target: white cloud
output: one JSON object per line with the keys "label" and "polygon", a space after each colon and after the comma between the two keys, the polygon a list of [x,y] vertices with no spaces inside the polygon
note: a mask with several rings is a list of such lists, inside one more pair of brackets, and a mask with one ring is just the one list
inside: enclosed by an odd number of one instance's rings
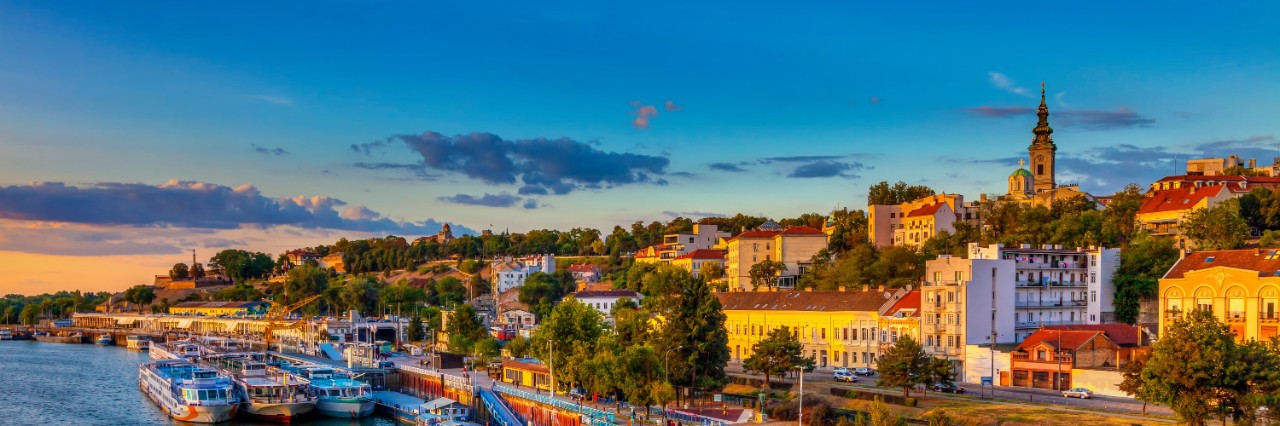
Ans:
{"label": "white cloud", "polygon": [[994,72],[989,72],[990,81],[995,87],[1017,94],[1025,96],[1029,96],[1029,92],[1026,88],[1017,86],[1009,77],[1002,73],[992,71]]}

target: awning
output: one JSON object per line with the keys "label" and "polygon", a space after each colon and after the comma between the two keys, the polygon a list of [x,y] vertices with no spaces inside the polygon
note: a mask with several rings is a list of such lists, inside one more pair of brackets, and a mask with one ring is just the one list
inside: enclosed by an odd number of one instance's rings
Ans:
{"label": "awning", "polygon": [[137,318],[131,317],[127,317],[123,318],[118,318],[117,320],[117,324],[120,325],[130,325],[134,324],[137,320]]}
{"label": "awning", "polygon": [[188,319],[184,319],[179,321],[176,326],[178,328],[184,329],[189,328],[193,320]]}

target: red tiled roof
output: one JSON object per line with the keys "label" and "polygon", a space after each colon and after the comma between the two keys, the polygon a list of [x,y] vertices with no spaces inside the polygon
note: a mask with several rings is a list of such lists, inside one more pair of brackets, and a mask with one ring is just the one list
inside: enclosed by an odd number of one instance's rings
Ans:
{"label": "red tiled roof", "polygon": [[776,236],[779,232],[771,231],[760,231],[757,230],[753,231],[749,231],[743,232],[739,234],[728,239],[730,241],[744,238],[751,239],[761,239],[772,238]]}
{"label": "red tiled roof", "polygon": [[721,250],[707,249],[700,249],[693,251],[677,257],[674,259],[718,259],[723,260],[725,256],[725,252]]}
{"label": "red tiled roof", "polygon": [[899,311],[906,310],[914,310],[909,317],[919,317],[921,305],[921,293],[919,289],[908,292],[904,295],[887,310],[885,311],[884,316],[894,317]]}
{"label": "red tiled roof", "polygon": [[786,235],[825,235],[825,233],[818,229],[807,226],[791,226],[781,232],[781,234]]}
{"label": "red tiled roof", "polygon": [[1126,324],[1118,323],[1107,323],[1103,324],[1081,324],[1059,325],[1050,325],[1042,326],[1042,329],[1051,330],[1092,331],[1102,332],[1105,335],[1113,342],[1121,346],[1136,346],[1140,345],[1139,330],[1137,327]]}
{"label": "red tiled roof", "polygon": [[1222,175],[1209,176],[1199,175],[1176,175],[1174,176],[1168,176],[1160,179],[1156,182],[1187,181],[1202,181],[1225,182],[1242,182],[1246,184],[1254,183],[1263,184],[1280,184],[1280,177],[1258,176]]}
{"label": "red tiled roof", "polygon": [[1138,214],[1185,210],[1193,207],[1205,198],[1219,195],[1222,190],[1226,189],[1226,185],[1214,185],[1197,189],[1190,187],[1154,191],[1148,194],[1137,212]]}
{"label": "red tiled roof", "polygon": [[632,290],[589,290],[587,291],[580,291],[572,294],[571,296],[577,299],[594,297],[617,298],[625,297],[638,298],[639,294]]}
{"label": "red tiled roof", "polygon": [[941,207],[947,205],[944,203],[937,203],[924,206],[911,211],[907,215],[907,217],[928,216],[934,216]]}
{"label": "red tiled roof", "polygon": [[[669,248],[667,244],[659,244],[649,247],[647,247],[638,251],[637,252],[635,257],[638,258],[657,257],[659,252],[663,251]],[[647,254],[651,248],[654,254],[651,256]]]}
{"label": "red tiled roof", "polygon": [[1103,334],[1098,331],[1054,330],[1041,329],[1026,338],[1023,342],[1019,344],[1016,350],[1021,351],[1025,349],[1033,347],[1043,342],[1049,346],[1054,348],[1073,351],[1079,348],[1095,337]]}
{"label": "red tiled roof", "polygon": [[714,294],[720,299],[723,310],[805,311],[865,311],[878,312],[887,300],[884,292],[874,291],[837,291],[763,292],[719,292]]}
{"label": "red tiled roof", "polygon": [[1203,251],[1190,253],[1180,260],[1167,272],[1163,278],[1183,278],[1186,273],[1214,267],[1227,267],[1254,271],[1258,271],[1258,276],[1275,276],[1280,269],[1280,255],[1275,255],[1276,250],[1262,249],[1246,249],[1242,250],[1229,250]]}

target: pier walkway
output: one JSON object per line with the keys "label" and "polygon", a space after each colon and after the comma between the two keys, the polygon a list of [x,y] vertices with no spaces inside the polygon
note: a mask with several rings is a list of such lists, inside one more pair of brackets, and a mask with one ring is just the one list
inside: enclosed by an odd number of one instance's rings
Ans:
{"label": "pier walkway", "polygon": [[479,394],[485,408],[491,416],[491,423],[501,426],[524,426],[525,424],[514,412],[501,397],[494,392],[489,390],[481,389]]}

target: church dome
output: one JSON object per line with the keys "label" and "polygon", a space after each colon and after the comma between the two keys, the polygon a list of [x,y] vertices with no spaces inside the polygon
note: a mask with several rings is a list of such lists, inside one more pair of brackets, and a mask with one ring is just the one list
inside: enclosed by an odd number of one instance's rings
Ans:
{"label": "church dome", "polygon": [[1033,176],[1031,172],[1023,168],[1019,168],[1010,175],[1010,178],[1012,178],[1020,176],[1030,178]]}
{"label": "church dome", "polygon": [[762,231],[767,231],[778,232],[784,229],[781,225],[776,222],[772,220],[769,220],[757,227],[756,229]]}

